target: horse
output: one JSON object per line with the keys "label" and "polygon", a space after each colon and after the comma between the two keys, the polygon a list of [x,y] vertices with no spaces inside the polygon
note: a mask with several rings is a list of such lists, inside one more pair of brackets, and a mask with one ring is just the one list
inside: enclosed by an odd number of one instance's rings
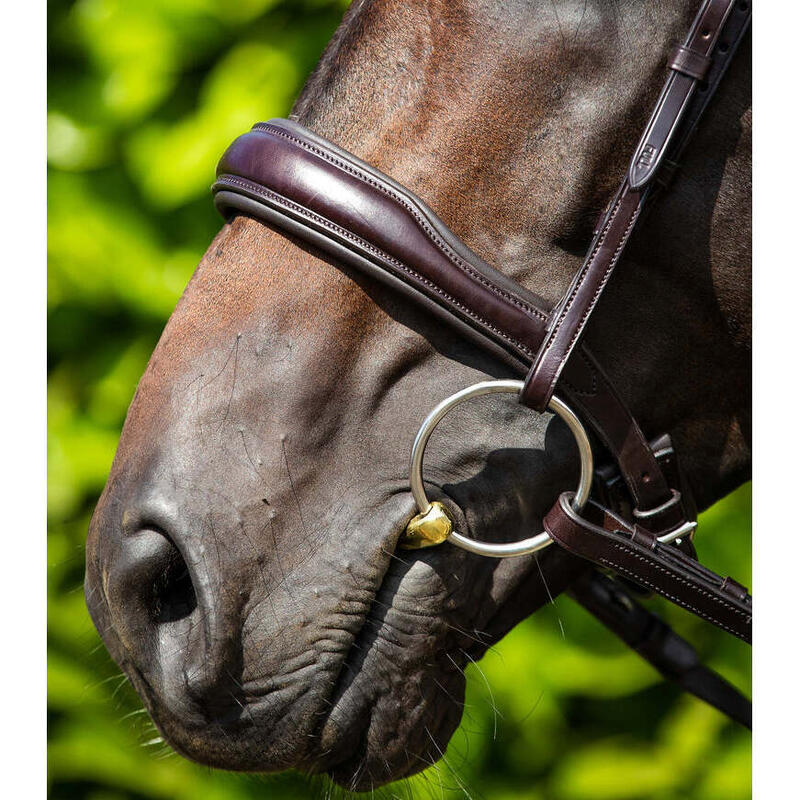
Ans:
{"label": "horse", "polygon": [[[267,772],[298,768],[362,791],[414,774],[439,759],[462,714],[466,666],[575,579],[574,560],[554,546],[535,556],[493,561],[447,546],[409,552],[395,548],[415,510],[406,476],[408,449],[420,422],[435,401],[479,379],[509,377],[508,367],[378,282],[242,214],[224,225],[206,252],[168,322],[132,400],[108,481],[91,521],[87,543],[86,602],[98,631],[171,747],[191,759],[219,768]],[[290,117],[386,172],[421,196],[471,249],[550,306],[564,293],[657,96],[666,50],[686,29],[695,11],[694,0],[658,3],[494,0],[357,0],[350,7],[297,101]],[[745,40],[657,210],[642,221],[584,335],[646,432],[669,432],[701,510],[750,477],[750,58]],[[495,398],[469,404],[442,423],[425,468],[432,496],[448,498],[461,529],[489,542],[524,538],[577,475],[578,453],[564,424]]]}

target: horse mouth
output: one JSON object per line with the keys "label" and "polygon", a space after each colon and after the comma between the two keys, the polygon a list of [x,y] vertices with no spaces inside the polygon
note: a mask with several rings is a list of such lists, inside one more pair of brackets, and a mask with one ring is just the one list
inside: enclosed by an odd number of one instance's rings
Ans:
{"label": "horse mouth", "polygon": [[[416,773],[438,760],[461,717],[461,706],[450,701],[464,692],[463,662],[449,654],[441,639],[448,626],[444,619],[444,609],[450,592],[437,584],[442,564],[453,554],[450,546],[415,549],[396,548],[415,509],[393,533],[389,559],[368,608],[341,663],[337,679],[328,701],[330,705],[316,732],[320,757],[307,767],[309,772],[325,772],[337,783],[351,790],[363,791]],[[375,750],[387,736],[393,738],[398,755]],[[403,731],[421,733],[415,744],[403,740]],[[464,531],[464,515],[458,508],[456,518]],[[379,682],[380,690],[370,695],[370,686]],[[416,692],[417,709],[414,703],[405,704]],[[449,704],[449,711],[442,713],[442,704]],[[429,720],[418,708],[431,712]]]}

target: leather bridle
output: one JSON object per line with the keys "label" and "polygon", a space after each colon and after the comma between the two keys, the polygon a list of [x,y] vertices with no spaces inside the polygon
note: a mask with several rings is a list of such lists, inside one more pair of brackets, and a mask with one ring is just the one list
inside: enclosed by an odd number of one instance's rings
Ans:
{"label": "leather bridle", "polygon": [[[692,647],[632,599],[631,591],[654,591],[743,640],[751,642],[752,600],[745,587],[698,564],[691,540],[697,513],[668,434],[649,441],[580,337],[646,204],[668,185],[670,177],[751,21],[751,4],[742,0],[704,0],[686,38],[669,58],[669,75],[621,184],[601,218],[584,261],[562,300],[550,311],[541,309],[529,291],[482,261],[413,193],[351,154],[291,120],[263,122],[233,142],[220,161],[213,190],[217,207],[225,217],[242,213],[264,221],[373,276],[416,301],[503,362],[525,382],[485,382],[513,384],[522,403],[540,412],[560,406],[591,428],[616,463],[593,470],[592,500],[563,493],[544,519],[545,537],[592,565],[619,577],[611,578],[594,568],[582,569],[569,591],[578,601],[671,680],[749,727],[751,716],[750,702],[719,676],[701,665]],[[429,546],[447,539],[473,550],[468,539],[455,533],[446,506],[415,492],[421,513],[408,527],[406,546]],[[421,470],[421,450],[411,460]]]}

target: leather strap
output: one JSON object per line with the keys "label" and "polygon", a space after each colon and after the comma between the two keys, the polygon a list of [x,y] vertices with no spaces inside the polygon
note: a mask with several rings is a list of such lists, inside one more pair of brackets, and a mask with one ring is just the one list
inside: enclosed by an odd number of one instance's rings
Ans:
{"label": "leather strap", "polygon": [[726,57],[720,58],[708,57],[710,66],[704,80],[700,83],[692,94],[678,130],[676,131],[670,146],[669,158],[665,157],[655,178],[656,183],[666,184],[675,172],[684,151],[739,46],[749,28],[752,16],[752,6],[750,0],[739,0],[730,12],[717,42],[717,50]]}
{"label": "leather strap", "polygon": [[[663,434],[649,442],[649,449],[657,464],[661,474],[670,488],[669,499],[665,504],[648,506],[637,504],[626,484],[618,462],[610,461],[596,464],[592,497],[623,519],[635,519],[653,531],[669,531],[688,521],[697,521],[697,511],[691,488],[683,471],[669,435]],[[685,539],[681,547],[690,555],[695,556],[690,539]]]}
{"label": "leather strap", "polygon": [[614,201],[583,265],[575,277],[564,299],[556,308],[549,324],[547,337],[538,352],[520,395],[520,401],[539,411],[546,409],[563,370],[625,246],[642,209],[646,188],[641,192],[631,189],[626,181]]}
{"label": "leather strap", "polygon": [[580,516],[571,508],[573,493],[563,493],[544,519],[544,528],[556,542],[570,552],[611,570],[646,588],[656,592],[749,643],[752,637],[752,599],[745,588],[732,579],[719,576],[701,565],[672,545],[660,543],[654,534],[642,527],[627,522],[590,500]]}
{"label": "leather strap", "polygon": [[[670,61],[670,73],[631,161],[629,169],[591,245],[586,258],[565,296],[549,320],[547,337],[538,352],[520,397],[520,401],[542,412],[547,407],[559,379],[630,237],[649,194],[648,189],[670,148],[697,85],[710,69],[712,60],[719,63],[718,71],[723,73],[733,54],[731,48],[715,48],[727,19],[737,0],[704,0],[684,43]],[[694,129],[695,120],[689,127],[689,132]]]}
{"label": "leather strap", "polygon": [[684,42],[670,61],[670,72],[654,110],[636,149],[630,164],[627,177],[631,189],[641,191],[653,178],[670,146],[671,140],[678,130],[690,99],[709,70],[713,59],[727,66],[732,56],[731,51],[715,48],[729,15],[739,0],[704,0]]}
{"label": "leather strap", "polygon": [[[666,476],[649,442],[600,365],[586,346],[582,344],[564,370],[561,391],[580,413],[581,417],[598,436],[616,462],[632,502],[632,508],[645,511],[658,508],[671,501],[674,490],[681,487]],[[686,520],[681,514],[682,508],[664,512],[658,522],[667,530]]]}
{"label": "leather strap", "polygon": [[752,704],[745,696],[718,674],[702,664],[695,649],[657,616],[640,606],[617,581],[593,570],[580,576],[570,587],[567,593],[657,670],[663,677],[712,706],[747,728],[752,728]]}

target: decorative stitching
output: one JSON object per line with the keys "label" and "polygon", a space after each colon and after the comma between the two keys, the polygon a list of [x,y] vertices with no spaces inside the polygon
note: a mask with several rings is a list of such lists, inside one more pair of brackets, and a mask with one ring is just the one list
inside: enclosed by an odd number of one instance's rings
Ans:
{"label": "decorative stitching", "polygon": [[[723,598],[709,592],[645,557],[639,554],[628,544],[615,541],[612,533],[601,531],[602,540],[612,545],[615,549],[646,563],[668,576],[686,585],[692,590],[707,597],[730,612],[742,617],[746,625],[751,623],[752,615],[732,605]],[[734,629],[703,610],[698,608],[682,598],[665,590],[657,584],[644,577],[631,568],[621,565],[607,556],[597,555],[596,561],[624,574],[678,604],[692,611],[699,616],[717,625],[721,628],[739,637],[743,633]],[[554,533],[552,526],[545,524],[545,528],[554,540],[567,550],[595,562],[595,558],[590,558],[577,547],[571,546]],[[581,538],[586,538],[590,535],[579,528]]]}
{"label": "decorative stitching", "polygon": [[509,336],[444,291],[434,283],[375,246],[342,227],[311,211],[252,181],[234,175],[222,175],[217,178],[217,183],[236,185],[248,191],[272,200],[277,205],[287,206],[300,214],[335,232],[376,255],[388,261],[410,277],[427,286],[449,304],[459,309],[466,315],[495,334],[507,343],[520,350],[532,359],[533,351],[525,345]]}
{"label": "decorative stitching", "polygon": [[[696,607],[681,598],[666,591],[661,588],[656,584],[642,577],[635,572],[626,567],[622,566],[607,558],[600,556],[599,560],[606,565],[626,575],[635,581],[641,583],[674,602],[692,611],[697,615],[715,624],[719,627],[739,637],[742,632],[738,631],[727,625],[710,614]],[[729,609],[735,612],[743,615],[747,624],[751,621],[753,615],[747,615],[737,609]]]}
{"label": "decorative stitching", "polygon": [[700,587],[677,574],[667,569],[658,563],[650,560],[646,558],[625,544],[619,543],[612,540],[611,543],[615,549],[619,550],[645,563],[659,571],[683,584],[714,601],[717,602],[731,612],[747,618],[750,616],[747,613],[729,603],[724,599]]}
{"label": "decorative stitching", "polygon": [[590,304],[585,311],[581,318],[580,322],[573,335],[565,352],[569,352],[580,334],[603,289],[606,284],[615,265],[626,243],[632,229],[641,211],[641,205],[637,204],[636,208],[627,227],[620,241],[604,274],[601,282],[597,288]]}
{"label": "decorative stitching", "polygon": [[[609,231],[620,210],[624,196],[623,192],[616,202],[599,238],[579,274],[574,287],[560,312],[556,323],[551,330],[546,343],[541,350],[541,354],[537,359],[537,365],[543,365],[548,353],[554,347],[558,332],[574,302],[577,295],[587,278],[600,249],[607,239]],[[582,330],[613,270],[635,222],[638,218],[641,207],[638,203],[630,221],[607,267],[590,303],[587,307],[567,346],[564,350],[559,360],[559,364],[563,366],[569,353]],[[560,374],[560,368],[555,375]]]}
{"label": "decorative stitching", "polygon": [[275,135],[292,142],[348,173],[401,204],[417,221],[431,240],[446,257],[452,263],[495,294],[544,321],[548,318],[547,314],[525,302],[514,295],[501,289],[475,270],[452,250],[449,245],[440,238],[425,218],[420,215],[407,199],[381,184],[355,167],[333,156],[329,153],[303,140],[267,123],[258,123],[252,129]]}
{"label": "decorative stitching", "polygon": [[619,211],[623,197],[624,196],[620,195],[614,205],[610,213],[607,221],[590,254],[586,259],[581,269],[578,274],[574,287],[561,310],[559,313],[559,317],[548,338],[548,344],[543,350],[543,354],[550,346],[550,344],[555,337],[562,324],[569,309],[573,303],[576,296],[586,278],[591,265],[595,259],[599,250],[605,242],[610,228]]}

